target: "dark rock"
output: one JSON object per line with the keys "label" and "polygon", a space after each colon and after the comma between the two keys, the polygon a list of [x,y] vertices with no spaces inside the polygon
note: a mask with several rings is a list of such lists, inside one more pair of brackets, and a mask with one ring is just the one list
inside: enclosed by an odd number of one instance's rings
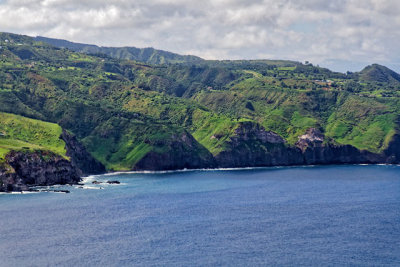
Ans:
{"label": "dark rock", "polygon": [[92,182],[92,184],[101,184],[101,182],[95,180],[95,181]]}
{"label": "dark rock", "polygon": [[240,123],[238,127],[235,131],[235,135],[226,143],[226,149],[215,156],[219,166],[222,167],[256,167],[282,165],[295,165],[303,163],[303,158],[300,149],[288,147],[285,143],[284,139],[274,132],[267,131],[260,125],[251,121]]}
{"label": "dark rock", "polygon": [[245,107],[250,110],[253,111],[255,111],[255,109],[251,102],[247,102]]}
{"label": "dark rock", "polygon": [[168,139],[151,144],[154,148],[161,147],[167,147],[166,152],[158,152],[161,150],[154,150],[148,153],[132,167],[133,170],[176,170],[180,169],[213,168],[217,167],[215,160],[210,152],[195,140],[192,135],[184,131],[182,133],[173,135]]}
{"label": "dark rock", "polygon": [[235,130],[235,136],[231,138],[231,143],[239,143],[245,141],[253,140],[258,141],[263,143],[280,144],[286,143],[283,138],[277,134],[271,131],[265,131],[264,127],[256,123],[249,121],[246,122],[241,122]]}
{"label": "dark rock", "polygon": [[[185,132],[180,136],[175,136],[168,141],[164,141],[163,145],[167,144],[168,149],[167,152],[161,153],[153,151],[145,155],[133,168],[135,170],[173,170],[187,168],[244,167],[251,167],[301,165],[332,164],[388,163],[400,163],[400,135],[395,135],[390,143],[388,148],[381,154],[372,153],[368,151],[360,150],[353,146],[337,144],[332,140],[325,137],[321,130],[314,128],[309,128],[304,135],[299,136],[298,141],[294,146],[289,146],[282,137],[275,133],[270,131],[266,131],[262,126],[254,122],[248,121],[246,122],[241,122],[235,130],[234,134],[224,145],[224,150],[214,156],[207,153],[199,153],[199,146],[192,136]],[[214,135],[210,139],[219,139],[222,137]]]}
{"label": "dark rock", "polygon": [[24,151],[19,152],[11,151],[6,155],[4,164],[0,168],[0,191],[12,191],[29,190],[29,186],[43,186],[59,184],[77,184],[80,180],[79,173],[75,166],[72,165],[71,162],[60,156],[48,151],[40,151],[30,152]]}
{"label": "dark rock", "polygon": [[120,184],[120,182],[116,180],[112,181],[107,181],[108,184]]}
{"label": "dark rock", "polygon": [[68,190],[53,190],[47,189],[49,190],[39,190],[39,192],[47,192],[62,193],[70,193],[70,191]]}
{"label": "dark rock", "polygon": [[328,164],[347,164],[376,163],[400,163],[400,135],[395,135],[390,143],[388,148],[381,154],[372,153],[368,151],[360,150],[353,146],[349,145],[341,145],[336,143],[332,140],[327,139],[319,129],[313,128],[308,129],[304,135],[300,136],[298,141],[294,147],[286,145],[281,137],[274,133],[266,131],[263,127],[253,122],[242,123],[235,131],[235,135],[227,143],[226,149],[215,156],[220,167],[249,167],[285,165],[305,165]]}
{"label": "dark rock", "polygon": [[63,131],[61,138],[65,141],[67,153],[66,153],[70,160],[67,159],[48,151],[39,151],[31,152],[26,150],[17,152],[13,150],[6,155],[5,162],[0,165],[0,191],[15,191],[28,190],[32,186],[44,186],[60,184],[78,184],[82,175],[105,173],[105,167],[88,153],[84,147],[76,138],[65,131]]}
{"label": "dark rock", "polygon": [[51,192],[62,193],[70,193],[70,191],[68,190],[54,190]]}
{"label": "dark rock", "polygon": [[392,138],[391,142],[389,143],[388,148],[382,153],[384,154],[386,159],[386,163],[395,164],[396,164],[400,163],[400,136],[399,134],[395,134]]}
{"label": "dark rock", "polygon": [[72,164],[80,171],[80,175],[100,174],[105,172],[105,166],[101,163],[92,157],[91,155],[85,148],[76,138],[76,137],[67,132],[68,131],[63,130],[61,137],[66,144],[67,156],[71,158]]}
{"label": "dark rock", "polygon": [[342,164],[346,163],[350,164],[367,163],[377,163],[385,161],[384,156],[366,151],[360,150],[353,146],[336,144],[333,140],[327,140],[320,130],[313,128],[309,128],[304,135],[300,136],[296,146],[302,150],[304,157],[304,164]]}

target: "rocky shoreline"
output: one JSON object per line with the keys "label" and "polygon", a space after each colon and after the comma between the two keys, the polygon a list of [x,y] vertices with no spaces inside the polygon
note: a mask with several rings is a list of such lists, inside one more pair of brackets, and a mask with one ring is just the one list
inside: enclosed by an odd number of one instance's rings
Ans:
{"label": "rocky shoreline", "polygon": [[138,162],[132,169],[135,171],[147,171],[193,169],[232,168],[255,167],[286,166],[313,165],[346,164],[396,164],[400,163],[400,135],[394,135],[386,150],[381,153],[374,153],[364,150],[360,150],[353,146],[337,144],[334,140],[325,137],[323,133],[318,129],[314,128],[309,128],[304,135],[299,136],[298,140],[294,146],[288,145],[283,138],[274,132],[268,131],[258,124],[251,122],[243,122],[235,131],[235,135],[230,138],[226,143],[226,148],[221,152],[216,155],[209,153],[200,157],[194,151],[191,157],[191,147],[194,147],[192,139],[186,137],[180,141],[179,146],[175,144],[170,149],[173,153],[169,152],[165,153],[149,153]]}
{"label": "rocky shoreline", "polygon": [[75,137],[64,131],[61,137],[65,142],[68,159],[49,151],[12,151],[7,154],[4,162],[0,163],[0,192],[25,191],[31,191],[31,187],[44,186],[72,184],[79,184],[83,175],[105,173],[105,167],[91,156],[82,145],[77,141]]}
{"label": "rocky shoreline", "polygon": [[[227,143],[227,148],[215,156],[211,154],[194,139],[191,135],[186,132],[179,136],[175,136],[170,143],[170,150],[164,153],[150,152],[132,167],[132,171],[164,171],[168,170],[234,168],[285,166],[318,165],[343,164],[400,164],[400,135],[395,135],[385,151],[379,154],[361,150],[349,145],[341,145],[326,137],[319,129],[313,128],[308,129],[304,135],[299,136],[295,146],[288,145],[283,138],[275,133],[266,130],[258,124],[250,123],[244,123],[236,129],[235,134]],[[11,152],[7,154],[5,162],[0,167],[0,191],[6,192],[13,191],[26,191],[35,186],[46,186],[60,184],[78,184],[85,175],[106,173],[105,167],[88,153],[85,148],[76,138],[64,130],[61,138],[65,141],[68,159],[47,151],[23,152]],[[198,152],[202,148],[200,157]]]}

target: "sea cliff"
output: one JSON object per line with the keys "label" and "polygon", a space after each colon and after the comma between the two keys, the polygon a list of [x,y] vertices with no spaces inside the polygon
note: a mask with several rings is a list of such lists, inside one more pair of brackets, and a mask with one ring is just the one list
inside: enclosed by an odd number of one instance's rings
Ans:
{"label": "sea cliff", "polygon": [[[372,153],[368,151],[358,149],[350,145],[341,145],[326,137],[319,129],[309,128],[303,135],[299,136],[295,145],[288,145],[284,139],[274,132],[267,131],[260,125],[249,122],[243,122],[235,129],[234,134],[226,143],[223,151],[214,155],[202,146],[187,132],[171,136],[166,143],[151,145],[163,147],[165,150],[155,150],[148,153],[132,167],[132,170],[151,170],[155,171],[164,170],[192,169],[205,168],[229,168],[254,167],[304,165],[337,164],[385,163],[392,164],[400,162],[400,135],[394,135],[387,149],[380,153]],[[78,184],[82,175],[105,173],[106,169],[103,164],[92,157],[81,143],[71,134],[63,130],[61,137],[66,143],[67,158],[48,151],[12,151],[7,154],[4,161],[0,166],[0,191],[15,191],[28,190],[33,186],[43,186],[59,184]]]}
{"label": "sea cliff", "polygon": [[78,169],[73,166],[70,161],[60,156],[48,151],[20,152],[13,151],[7,154],[5,161],[0,168],[0,191],[12,191],[29,190],[29,187],[34,186],[43,186],[59,184],[75,184],[80,181],[80,177],[78,173]]}
{"label": "sea cliff", "polygon": [[[298,141],[293,145],[287,144],[284,139],[274,132],[268,131],[258,124],[251,122],[243,122],[235,131],[233,136],[226,141],[224,150],[216,155],[209,153],[202,157],[198,156],[197,149],[199,149],[199,144],[187,133],[180,138],[176,138],[174,142],[168,144],[169,150],[160,153],[152,152],[148,154],[137,164],[133,166],[132,170],[160,170],[206,168],[229,168],[252,167],[308,165],[347,164],[374,164],[383,163],[392,164],[400,162],[400,136],[394,135],[387,149],[380,153],[374,153],[364,150],[360,150],[353,146],[338,144],[334,140],[325,137],[321,130],[314,128],[310,128],[302,135],[298,137]],[[196,143],[195,150],[192,143]]]}
{"label": "sea cliff", "polygon": [[17,191],[29,190],[34,186],[46,186],[60,184],[77,184],[81,179],[81,175],[93,174],[97,174],[105,172],[105,167],[91,156],[82,145],[77,141],[75,137],[63,130],[61,138],[65,141],[67,154],[67,158],[53,152],[44,150],[28,151],[11,151],[6,154],[4,161],[0,163],[0,192]]}

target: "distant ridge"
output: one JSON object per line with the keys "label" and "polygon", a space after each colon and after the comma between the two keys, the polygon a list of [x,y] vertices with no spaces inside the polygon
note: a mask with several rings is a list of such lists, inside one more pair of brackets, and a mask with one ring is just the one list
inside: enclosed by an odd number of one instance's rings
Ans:
{"label": "distant ridge", "polygon": [[203,61],[203,59],[199,57],[190,55],[181,55],[163,50],[159,50],[152,48],[121,47],[102,47],[95,45],[79,43],[76,43],[61,39],[48,38],[46,37],[38,36],[33,38],[36,41],[41,41],[60,48],[66,48],[76,52],[91,54],[104,54],[117,59],[125,59],[138,61],[151,64],[183,63],[191,63]]}
{"label": "distant ridge", "polygon": [[360,76],[360,80],[365,81],[374,82],[395,83],[400,83],[400,74],[399,74],[388,68],[384,66],[377,64],[373,64],[366,67],[359,73]]}

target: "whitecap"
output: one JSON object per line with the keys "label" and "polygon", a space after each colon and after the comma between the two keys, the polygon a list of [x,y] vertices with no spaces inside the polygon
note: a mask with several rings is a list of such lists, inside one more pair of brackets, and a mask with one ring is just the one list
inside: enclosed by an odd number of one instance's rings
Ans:
{"label": "whitecap", "polygon": [[30,194],[41,193],[38,191],[14,191],[10,192],[0,192],[0,195],[4,195],[17,194]]}
{"label": "whitecap", "polygon": [[88,189],[99,190],[104,188],[102,187],[88,186],[83,186],[78,188],[84,189]]}

